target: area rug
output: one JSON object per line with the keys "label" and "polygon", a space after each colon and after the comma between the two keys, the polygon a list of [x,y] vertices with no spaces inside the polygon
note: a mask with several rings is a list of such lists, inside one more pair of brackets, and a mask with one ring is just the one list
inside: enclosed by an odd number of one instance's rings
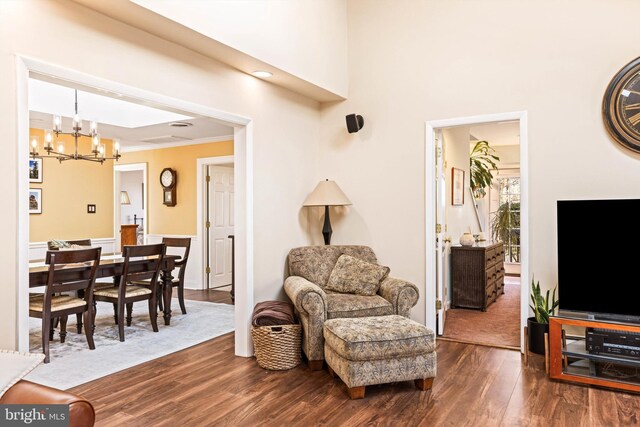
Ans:
{"label": "area rug", "polygon": [[[111,303],[98,302],[94,339],[96,348],[90,351],[84,334],[76,334],[75,314],[68,319],[66,343],[60,343],[57,329],[54,339],[50,344],[50,364],[41,364],[24,379],[64,390],[200,343],[234,330],[234,309],[233,305],[185,300],[187,314],[183,316],[175,299],[170,326],[165,326],[160,314],[158,318],[159,333],[154,333],[150,324],[146,302],[134,304],[132,325],[125,328],[125,343],[118,340],[118,331],[113,318],[113,307]],[[41,352],[41,324],[39,319],[31,318],[30,323],[30,352]]]}
{"label": "area rug", "polygon": [[489,306],[486,312],[477,310],[457,308],[446,311],[445,327],[443,337],[449,339],[492,346],[507,347],[520,347],[520,278],[507,276],[505,280],[505,294],[500,296],[495,302]]}

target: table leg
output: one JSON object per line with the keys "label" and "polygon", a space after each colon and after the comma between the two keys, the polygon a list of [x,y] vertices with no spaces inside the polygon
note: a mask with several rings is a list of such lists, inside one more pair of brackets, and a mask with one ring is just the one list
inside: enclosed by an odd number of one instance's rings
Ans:
{"label": "table leg", "polygon": [[172,270],[163,270],[161,277],[163,285],[163,296],[162,294],[164,309],[163,314],[165,325],[170,325],[171,312],[172,284],[173,277],[172,274]]}

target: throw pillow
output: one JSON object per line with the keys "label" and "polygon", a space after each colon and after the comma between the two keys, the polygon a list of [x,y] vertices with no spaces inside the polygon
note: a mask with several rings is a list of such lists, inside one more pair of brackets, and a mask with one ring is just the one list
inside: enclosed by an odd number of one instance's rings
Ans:
{"label": "throw pillow", "polygon": [[10,388],[30,372],[44,360],[44,354],[40,353],[22,353],[14,351],[4,350],[0,350],[0,398]]}
{"label": "throw pillow", "polygon": [[331,273],[325,289],[336,292],[371,296],[376,294],[380,286],[380,282],[389,275],[389,267],[382,266],[355,258],[349,255],[343,254],[339,258]]}

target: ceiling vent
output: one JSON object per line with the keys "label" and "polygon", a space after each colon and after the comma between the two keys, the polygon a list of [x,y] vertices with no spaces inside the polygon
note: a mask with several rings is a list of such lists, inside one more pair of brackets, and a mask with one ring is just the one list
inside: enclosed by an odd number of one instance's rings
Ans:
{"label": "ceiling vent", "polygon": [[193,124],[188,122],[176,121],[178,122],[173,122],[169,123],[170,128],[171,127],[180,128],[184,128],[193,126]]}
{"label": "ceiling vent", "polygon": [[141,142],[150,143],[166,143],[177,142],[191,140],[193,139],[179,136],[169,135],[164,135],[166,136],[162,136],[152,137],[138,140]]}

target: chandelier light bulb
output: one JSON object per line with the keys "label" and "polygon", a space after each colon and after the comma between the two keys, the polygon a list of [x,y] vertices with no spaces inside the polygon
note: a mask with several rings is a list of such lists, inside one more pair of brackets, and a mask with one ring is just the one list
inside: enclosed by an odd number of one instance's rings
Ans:
{"label": "chandelier light bulb", "polygon": [[56,132],[59,132],[61,129],[61,116],[57,115],[54,115],[53,120],[53,127]]}
{"label": "chandelier light bulb", "polygon": [[50,130],[46,130],[45,133],[44,141],[44,146],[46,150],[50,150],[52,149],[53,135],[51,131]]}
{"label": "chandelier light bulb", "polygon": [[104,145],[100,145],[99,149],[99,153],[100,157],[104,157],[105,151],[105,147]]}
{"label": "chandelier light bulb", "polygon": [[120,151],[120,144],[119,140],[114,140],[113,151],[114,151],[114,155],[119,155]]}
{"label": "chandelier light bulb", "polygon": [[57,151],[60,153],[64,153],[64,144],[62,142],[58,142],[58,147]]}
{"label": "chandelier light bulb", "polygon": [[99,134],[95,134],[92,139],[93,145],[93,149],[94,151],[97,150],[97,149],[100,144],[100,136]]}
{"label": "chandelier light bulb", "polygon": [[38,144],[39,142],[37,137],[32,137],[31,144],[31,153],[34,155],[38,154],[37,153]]}
{"label": "chandelier light bulb", "polygon": [[74,129],[79,131],[82,127],[82,123],[80,117],[78,113],[77,112],[74,116],[73,121],[73,127]]}
{"label": "chandelier light bulb", "polygon": [[97,133],[97,126],[98,126],[96,121],[91,121],[90,124],[90,134],[92,135],[96,135]]}

